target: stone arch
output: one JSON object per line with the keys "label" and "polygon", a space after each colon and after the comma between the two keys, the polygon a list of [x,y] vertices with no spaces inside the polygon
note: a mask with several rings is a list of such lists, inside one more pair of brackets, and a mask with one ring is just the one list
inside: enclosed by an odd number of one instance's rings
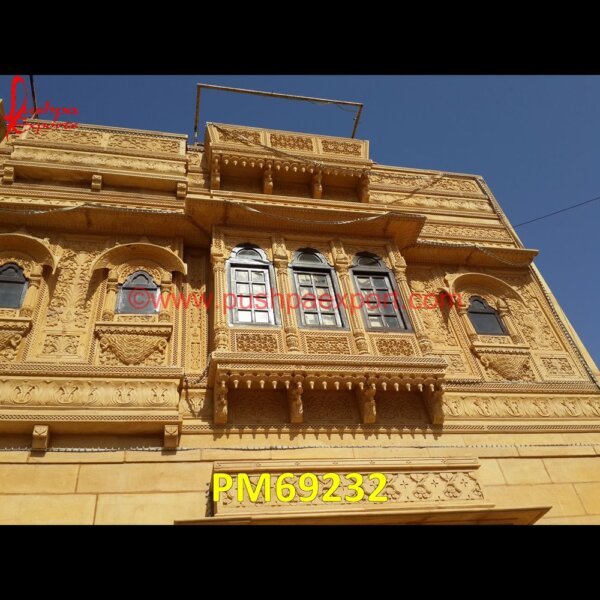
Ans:
{"label": "stone arch", "polygon": [[105,251],[93,262],[91,269],[92,274],[99,269],[118,269],[125,263],[139,262],[141,264],[146,261],[150,261],[168,272],[179,272],[185,275],[187,274],[187,265],[175,253],[168,249],[154,244],[143,242],[138,243],[133,243],[116,246]]}
{"label": "stone arch", "polygon": [[497,309],[499,304],[505,304],[507,299],[512,299],[524,304],[524,300],[516,290],[507,283],[500,279],[494,276],[480,273],[470,272],[472,273],[461,273],[447,276],[446,279],[448,286],[447,290],[453,298],[461,298],[462,304],[468,305],[471,296],[480,296]]}
{"label": "stone arch", "polygon": [[49,266],[54,274],[57,267],[58,261],[47,242],[25,233],[5,233],[0,235],[0,253],[12,252],[26,260],[28,259],[41,265]]}

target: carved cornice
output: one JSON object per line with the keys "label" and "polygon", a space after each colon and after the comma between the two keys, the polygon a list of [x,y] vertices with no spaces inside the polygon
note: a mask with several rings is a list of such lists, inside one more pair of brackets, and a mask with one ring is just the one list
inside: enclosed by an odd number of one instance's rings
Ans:
{"label": "carved cornice", "polygon": [[290,374],[316,374],[326,377],[328,373],[334,373],[340,377],[359,377],[382,376],[403,378],[408,380],[412,377],[421,381],[436,381],[444,378],[448,363],[442,357],[424,356],[379,356],[349,355],[321,355],[299,354],[292,357],[288,354],[232,353],[220,352],[213,354],[209,371],[209,381],[212,382],[217,373],[227,369],[232,370],[236,368],[245,372],[252,372],[264,369],[265,371]]}
{"label": "carved cornice", "polygon": [[540,251],[533,249],[529,249],[488,246],[485,241],[480,244],[464,244],[445,242],[436,242],[423,240],[403,250],[407,262],[437,264],[441,263],[450,264],[457,264],[465,266],[475,266],[527,268]]}
{"label": "carved cornice", "polygon": [[561,396],[536,395],[522,395],[518,396],[513,394],[499,395],[483,394],[479,396],[467,394],[452,393],[444,395],[443,408],[446,419],[474,419],[501,418],[546,420],[575,419],[590,419],[600,422],[600,395],[580,396],[565,395]]}
{"label": "carved cornice", "polygon": [[261,226],[272,231],[284,230],[305,232],[308,224],[314,233],[334,232],[338,237],[341,231],[349,235],[372,236],[380,235],[382,231],[395,238],[400,247],[415,243],[425,219],[422,215],[391,210],[374,209],[367,204],[328,202],[282,197],[272,197],[277,201],[272,201],[259,194],[245,194],[245,200],[229,200],[230,192],[219,192],[207,197],[196,197],[190,194],[186,199],[186,212],[205,228],[226,225],[236,228],[246,227],[250,219],[260,218]]}

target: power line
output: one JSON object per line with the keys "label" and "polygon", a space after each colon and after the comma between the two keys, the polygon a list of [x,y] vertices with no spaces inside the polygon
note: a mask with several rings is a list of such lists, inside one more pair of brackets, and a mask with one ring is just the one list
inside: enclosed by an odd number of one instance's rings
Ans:
{"label": "power line", "polygon": [[541,216],[518,224],[514,225],[515,228],[524,225],[538,221],[557,214],[565,212],[586,204],[599,200],[600,196],[598,196],[593,198],[553,212]]}

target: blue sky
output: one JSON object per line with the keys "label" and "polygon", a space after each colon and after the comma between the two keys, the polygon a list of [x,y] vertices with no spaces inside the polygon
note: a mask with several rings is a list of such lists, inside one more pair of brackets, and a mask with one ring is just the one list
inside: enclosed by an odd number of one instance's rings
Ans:
{"label": "blue sky", "polygon": [[[196,82],[357,101],[365,104],[357,137],[371,140],[371,158],[383,164],[480,174],[485,178],[513,225],[600,194],[600,170],[598,166],[598,147],[600,143],[600,76],[192,76],[36,76],[37,104],[50,100],[52,105],[77,106],[80,122],[184,133],[192,137]],[[540,249],[536,263],[596,362],[600,362],[600,324],[594,300],[600,296],[598,252],[600,201],[517,229],[526,247]],[[251,125],[336,135],[351,135],[352,113],[333,107],[210,91],[202,93],[201,120]],[[8,104],[11,78],[10,74],[0,76],[0,96]]]}

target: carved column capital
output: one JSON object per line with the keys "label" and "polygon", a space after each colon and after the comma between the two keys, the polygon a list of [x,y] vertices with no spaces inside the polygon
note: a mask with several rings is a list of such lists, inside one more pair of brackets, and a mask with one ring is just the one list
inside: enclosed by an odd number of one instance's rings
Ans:
{"label": "carved column capital", "polygon": [[287,259],[275,258],[273,263],[276,270],[277,275],[283,274],[287,276],[289,264],[289,262]]}

